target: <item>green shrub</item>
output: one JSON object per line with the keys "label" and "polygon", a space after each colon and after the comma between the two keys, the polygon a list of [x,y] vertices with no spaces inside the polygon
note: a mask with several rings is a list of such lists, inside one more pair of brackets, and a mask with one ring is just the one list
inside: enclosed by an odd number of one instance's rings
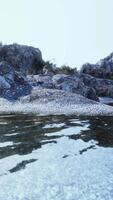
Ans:
{"label": "green shrub", "polygon": [[56,71],[59,75],[60,74],[73,75],[77,73],[77,69],[75,68],[71,68],[68,66],[64,65],[56,69]]}
{"label": "green shrub", "polygon": [[45,63],[44,61],[44,66],[42,67],[46,67],[45,66],[51,71],[55,74],[60,74],[73,75],[77,73],[77,69],[75,68],[71,68],[68,66],[64,65],[60,67],[57,67],[56,64],[51,63],[53,62],[47,61]]}

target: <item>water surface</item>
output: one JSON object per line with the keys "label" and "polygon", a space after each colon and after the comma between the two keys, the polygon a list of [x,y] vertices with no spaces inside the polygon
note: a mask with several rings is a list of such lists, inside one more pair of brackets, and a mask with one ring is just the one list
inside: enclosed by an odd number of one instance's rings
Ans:
{"label": "water surface", "polygon": [[2,115],[0,118],[0,200],[113,200],[113,117],[80,117],[72,116],[68,117],[64,116],[50,116],[42,117],[34,115]]}

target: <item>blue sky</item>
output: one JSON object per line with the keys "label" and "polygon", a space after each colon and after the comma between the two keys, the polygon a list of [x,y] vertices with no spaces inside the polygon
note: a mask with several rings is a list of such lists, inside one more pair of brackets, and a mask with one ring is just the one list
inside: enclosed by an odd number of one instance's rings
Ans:
{"label": "blue sky", "polygon": [[53,61],[59,66],[65,64],[69,65],[73,67],[80,67],[83,63],[88,62],[93,63],[106,56],[113,51],[113,0],[0,0],[0,39],[3,43],[7,44],[12,43],[17,43],[31,45],[40,48],[42,52],[44,59]]}

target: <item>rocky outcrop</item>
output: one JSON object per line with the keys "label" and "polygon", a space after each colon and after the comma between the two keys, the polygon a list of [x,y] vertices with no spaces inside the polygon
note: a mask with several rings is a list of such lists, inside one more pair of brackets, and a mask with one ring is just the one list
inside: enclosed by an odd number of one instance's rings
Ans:
{"label": "rocky outcrop", "polygon": [[41,70],[43,63],[41,52],[38,48],[36,48],[29,46],[23,45],[13,44],[11,45],[0,45],[0,61],[5,61],[13,67],[15,71],[21,72],[21,73],[26,75],[27,74],[35,74],[39,71]]}
{"label": "rocky outcrop", "polygon": [[91,88],[94,89],[98,97],[99,95],[99,97],[106,96],[113,97],[113,81],[111,80],[106,79],[96,78],[90,75],[82,74],[80,76],[81,83],[82,82],[86,85],[84,86],[89,86],[89,84]]}
{"label": "rocky outcrop", "polygon": [[[64,66],[60,72],[58,67],[57,69],[54,64],[47,62],[43,61],[41,53],[39,49],[28,46],[22,45],[14,44],[12,45],[0,45],[0,97],[3,97],[9,100],[16,100],[23,96],[30,94],[34,88],[39,89],[53,89],[67,92],[68,93],[72,93],[79,94],[87,98],[92,100],[99,101],[99,97],[106,96],[113,97],[113,81],[106,79],[102,79],[103,76],[108,76],[108,75],[112,76],[113,70],[113,54],[112,54],[95,65],[87,64],[83,66],[80,72],[72,73],[72,70],[69,69],[69,67]],[[61,72],[66,72],[65,74],[61,74]],[[71,71],[71,73],[67,74],[68,71]],[[102,78],[96,78],[100,76]]]}
{"label": "rocky outcrop", "polygon": [[31,87],[27,80],[25,76],[20,72],[15,71],[15,70],[12,65],[5,61],[1,61],[0,64],[0,97],[3,97],[10,100],[18,99],[19,97],[24,95],[29,94],[30,90],[31,92]]}
{"label": "rocky outcrop", "polygon": [[87,98],[98,101],[99,100],[97,95],[95,89],[88,86],[84,84],[83,80],[81,79],[79,75],[73,76],[62,74],[58,74],[56,75],[51,76],[39,75],[31,75],[27,76],[28,82],[33,86],[37,88],[44,88],[55,89],[62,90],[68,92],[70,92],[83,95],[84,96]]}
{"label": "rocky outcrop", "polygon": [[83,65],[80,71],[80,76],[82,82],[87,86],[89,86],[89,84],[91,88],[95,89],[97,96],[101,97],[104,96],[108,96],[113,98],[113,53],[112,53],[107,57],[101,60],[95,64],[93,64],[87,63]]}
{"label": "rocky outcrop", "polygon": [[65,91],[74,93],[83,95],[84,96],[87,98],[98,101],[99,100],[94,88],[92,88],[84,84],[83,80],[82,82],[80,77],[77,73],[76,77],[74,74],[74,76],[59,74],[61,75],[57,75],[53,76],[53,82],[54,86],[56,89],[65,90]]}
{"label": "rocky outcrop", "polygon": [[106,78],[110,79],[108,78],[113,78],[112,75],[113,77],[113,53],[112,53],[107,57],[105,58],[100,60],[100,61],[95,64],[93,64],[87,63],[83,65],[80,71],[80,73],[88,74],[93,76],[95,77]]}
{"label": "rocky outcrop", "polygon": [[0,48],[0,96],[6,98],[10,100],[18,99],[21,96],[23,96],[30,93],[32,88],[27,79],[26,80],[26,75],[29,74],[36,74],[42,71],[43,66],[44,62],[42,59],[41,51],[37,48],[35,48],[28,46],[15,44],[9,45],[2,45],[1,43]]}

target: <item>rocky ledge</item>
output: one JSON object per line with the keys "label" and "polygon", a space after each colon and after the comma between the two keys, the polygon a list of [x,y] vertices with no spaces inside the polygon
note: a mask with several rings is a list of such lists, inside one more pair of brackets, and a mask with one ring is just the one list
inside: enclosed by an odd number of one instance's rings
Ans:
{"label": "rocky ledge", "polygon": [[[1,43],[0,48],[0,113],[6,112],[5,113],[19,112],[30,113],[28,112],[43,114],[65,114],[88,115],[113,115],[113,107],[105,105],[99,102],[100,97],[104,96],[113,98],[113,87],[112,72],[113,64],[112,59],[113,53],[108,57],[104,59],[104,65],[102,64],[93,65],[89,64],[84,65],[79,72],[68,67],[63,67],[63,70],[54,66],[52,63],[46,62],[42,59],[42,55],[40,50],[36,48],[28,46],[15,44],[9,45],[2,45]],[[102,68],[104,75],[99,73],[102,70],[94,70],[100,68],[98,67]],[[109,66],[109,80],[108,77],[108,70],[107,66]],[[103,64],[103,61],[99,62]]]}

